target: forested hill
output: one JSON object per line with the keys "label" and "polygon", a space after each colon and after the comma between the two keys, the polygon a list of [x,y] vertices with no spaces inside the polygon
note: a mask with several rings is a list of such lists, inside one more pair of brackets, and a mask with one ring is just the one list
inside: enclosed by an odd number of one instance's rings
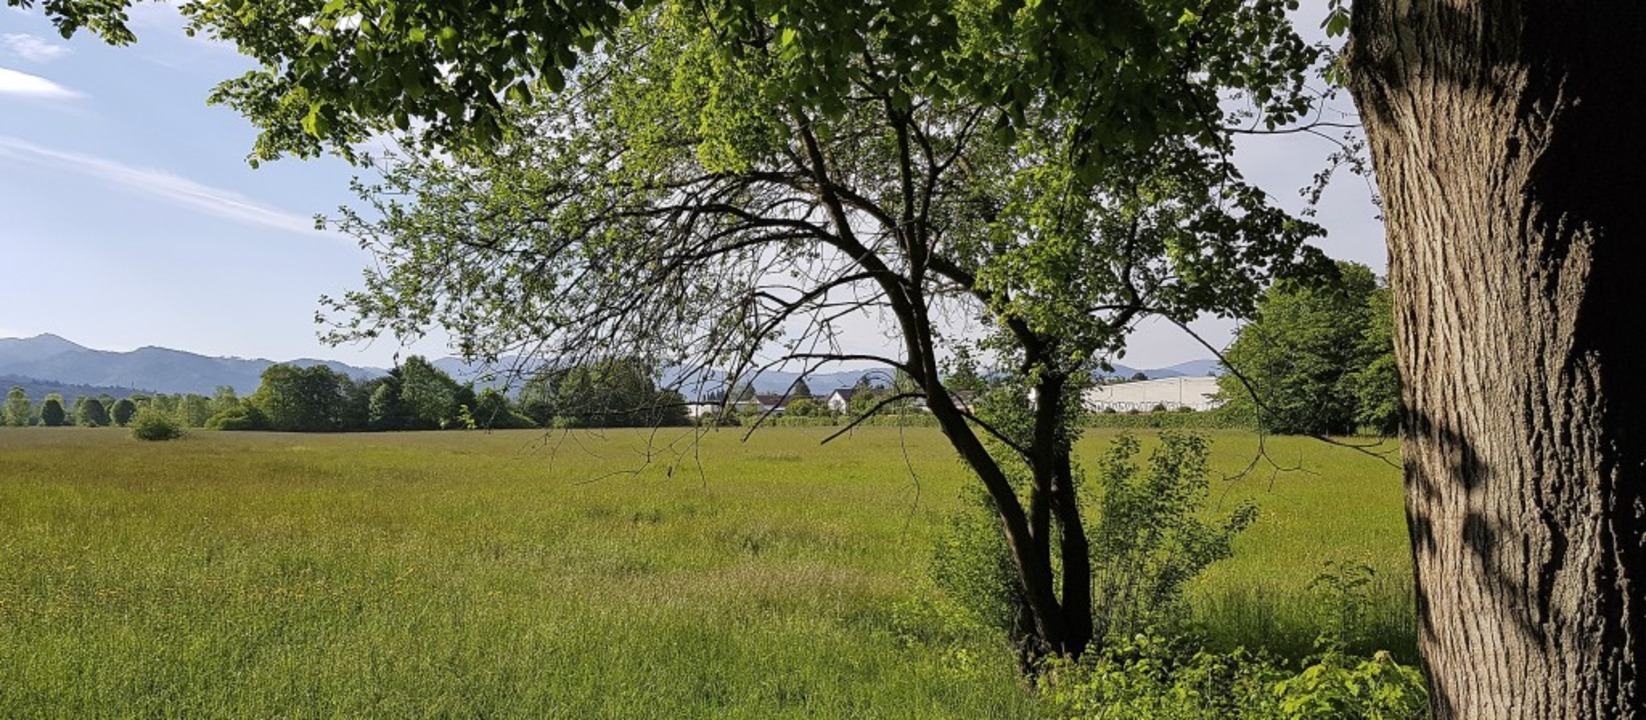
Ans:
{"label": "forested hill", "polygon": [[36,401],[42,400],[50,393],[60,394],[64,399],[65,405],[71,406],[77,397],[106,395],[116,398],[122,398],[134,394],[154,394],[150,389],[139,387],[100,386],[65,383],[6,374],[0,376],[0,392],[5,392],[14,387],[21,387],[28,397]]}
{"label": "forested hill", "polygon": [[[153,392],[210,394],[219,386],[230,386],[242,394],[249,394],[258,387],[261,374],[274,360],[213,357],[168,348],[144,347],[127,353],[90,349],[54,335],[46,334],[25,339],[0,339],[0,374],[67,384],[120,388],[141,388]],[[333,361],[302,359],[288,362],[303,367],[320,364],[358,379],[374,377],[385,373],[381,369],[356,367]]]}

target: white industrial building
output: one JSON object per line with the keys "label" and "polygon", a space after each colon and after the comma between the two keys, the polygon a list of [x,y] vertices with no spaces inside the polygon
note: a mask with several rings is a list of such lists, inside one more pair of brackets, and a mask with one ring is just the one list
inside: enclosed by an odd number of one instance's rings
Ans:
{"label": "white industrial building", "polygon": [[1185,407],[1198,411],[1211,410],[1222,403],[1215,398],[1219,389],[1216,377],[1202,376],[1198,377],[1179,377],[1099,385],[1087,389],[1084,394],[1084,405],[1089,412],[1100,412],[1111,409],[1117,412],[1139,411],[1146,412],[1161,406],[1170,411]]}

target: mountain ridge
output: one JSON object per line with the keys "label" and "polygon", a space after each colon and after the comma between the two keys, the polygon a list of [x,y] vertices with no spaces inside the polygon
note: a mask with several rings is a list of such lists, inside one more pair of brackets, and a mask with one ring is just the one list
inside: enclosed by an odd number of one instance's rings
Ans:
{"label": "mountain ridge", "polygon": [[[50,332],[28,338],[0,338],[0,375],[31,380],[37,383],[86,386],[100,389],[131,388],[130,392],[195,393],[209,395],[225,384],[243,396],[256,390],[264,368],[279,363],[308,367],[320,364],[361,381],[385,375],[389,370],[315,358],[276,361],[263,358],[208,356],[177,349],[148,345],[126,352],[91,349]],[[1200,359],[1156,369],[1138,369],[1116,363],[1112,372],[1096,373],[1100,377],[1129,377],[1140,371],[1152,378],[1205,375],[1216,372],[1216,360]],[[680,384],[687,395],[705,395],[724,382],[725,374],[716,370],[693,377],[677,368],[665,369],[662,380],[669,385]],[[499,386],[503,383],[487,378],[486,367],[449,356],[430,360],[437,367],[462,382],[474,381],[477,386]],[[807,385],[816,395],[852,385],[867,372],[883,375],[885,371],[857,369],[807,375]],[[801,374],[794,372],[765,372],[753,382],[757,393],[784,393]],[[503,358],[498,367],[522,367],[516,358]]]}

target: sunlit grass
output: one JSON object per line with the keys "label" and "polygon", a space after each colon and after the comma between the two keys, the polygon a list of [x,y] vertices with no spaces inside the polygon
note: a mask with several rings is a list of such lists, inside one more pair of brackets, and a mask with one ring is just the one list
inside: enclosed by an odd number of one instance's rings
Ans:
{"label": "sunlit grass", "polygon": [[[928,429],[870,428],[820,448],[828,428],[779,428],[754,434],[710,432],[698,446],[631,431],[549,436],[537,432],[358,435],[196,434],[174,443],[138,443],[117,430],[63,429],[0,430],[0,717],[344,717],[365,716],[718,717],[1023,717],[1035,714],[1000,640],[948,622],[925,578],[931,532],[969,480],[940,436]],[[1224,504],[1255,496],[1265,514],[1240,542],[1236,558],[1213,568],[1193,592],[1200,623],[1218,643],[1308,643],[1320,628],[1306,587],[1327,559],[1357,559],[1372,564],[1388,584],[1379,612],[1401,620],[1367,637],[1386,646],[1410,642],[1405,540],[1397,471],[1362,455],[1304,440],[1270,439],[1270,454],[1317,472],[1259,473],[1214,489]],[[1247,433],[1216,433],[1216,464],[1231,473],[1249,461],[1257,440]],[[1104,444],[1095,433],[1078,450],[1092,460]]]}

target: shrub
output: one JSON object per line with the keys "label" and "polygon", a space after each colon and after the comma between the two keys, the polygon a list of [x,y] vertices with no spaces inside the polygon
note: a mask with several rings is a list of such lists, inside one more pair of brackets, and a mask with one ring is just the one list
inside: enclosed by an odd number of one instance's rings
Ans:
{"label": "shrub", "polygon": [[1257,507],[1249,501],[1235,508],[1228,516],[1208,522],[1204,511],[1209,497],[1208,440],[1199,435],[1164,430],[1160,435],[1161,445],[1151,454],[1146,471],[1135,462],[1140,446],[1135,437],[1126,434],[1116,438],[1100,462],[1101,497],[1093,498],[1094,490],[1088,486],[1085,501],[1096,509],[1086,516],[1093,560],[1095,638],[1128,637],[1151,628],[1175,625],[1187,611],[1183,598],[1183,587],[1213,562],[1232,556],[1233,538],[1257,519]]}
{"label": "shrub", "polygon": [[[1205,511],[1209,489],[1207,465],[1209,441],[1197,435],[1164,431],[1145,471],[1134,462],[1141,445],[1130,435],[1119,436],[1099,463],[1098,488],[1084,487],[1082,497],[1093,566],[1094,636],[1098,643],[1130,637],[1134,633],[1171,628],[1186,615],[1183,587],[1212,562],[1231,556],[1233,537],[1256,520],[1256,505],[1244,504],[1224,518],[1208,521]],[[979,489],[970,488],[963,497],[964,509],[951,517],[938,535],[933,554],[933,578],[938,587],[989,626],[1010,631],[1024,615],[1024,603],[991,499]]]}
{"label": "shrub", "polygon": [[1365,659],[1330,651],[1310,659],[1300,671],[1293,671],[1267,657],[1239,650],[1228,653],[1210,653],[1145,635],[1078,663],[1053,663],[1041,677],[1042,694],[1058,717],[1117,720],[1300,720],[1320,718],[1379,718],[1385,720],[1419,720],[1428,716],[1428,695],[1421,672],[1396,662],[1384,651]]}
{"label": "shrub", "polygon": [[799,397],[789,402],[786,408],[786,415],[794,417],[812,417],[821,415],[827,410],[814,399],[807,397]]}
{"label": "shrub", "polygon": [[184,434],[180,425],[172,415],[152,407],[144,407],[136,412],[130,423],[132,437],[146,441],[164,441],[178,439]]}
{"label": "shrub", "polygon": [[239,403],[220,411],[209,419],[206,424],[206,428],[211,430],[232,431],[252,431],[269,429],[269,422],[262,412],[255,406],[245,403]]}

